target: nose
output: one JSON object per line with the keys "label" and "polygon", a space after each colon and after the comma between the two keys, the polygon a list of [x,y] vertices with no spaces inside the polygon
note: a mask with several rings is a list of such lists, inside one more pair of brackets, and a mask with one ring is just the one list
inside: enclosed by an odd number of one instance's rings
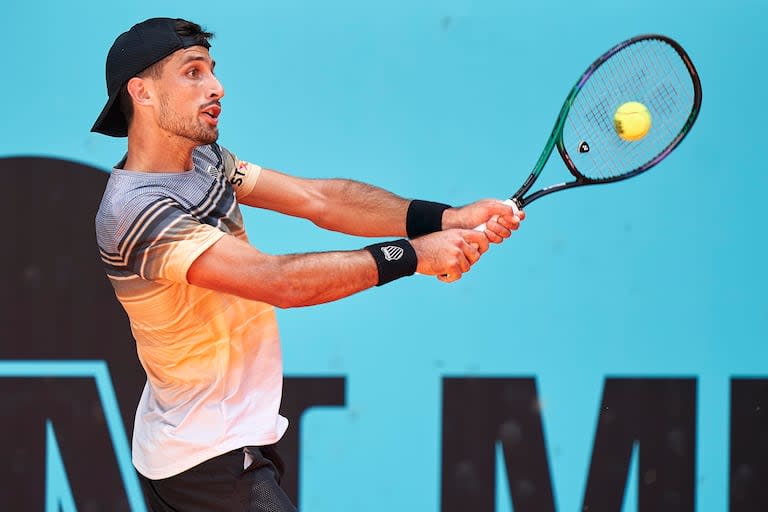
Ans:
{"label": "nose", "polygon": [[215,75],[211,74],[211,79],[210,86],[209,97],[213,99],[219,99],[223,97],[225,93],[224,89],[221,83]]}

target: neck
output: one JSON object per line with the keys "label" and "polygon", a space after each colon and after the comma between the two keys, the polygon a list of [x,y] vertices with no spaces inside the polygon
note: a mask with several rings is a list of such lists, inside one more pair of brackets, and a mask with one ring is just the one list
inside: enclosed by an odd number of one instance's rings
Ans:
{"label": "neck", "polygon": [[154,126],[141,126],[137,124],[131,124],[128,135],[128,148],[125,169],[146,172],[182,172],[190,170],[193,166],[192,153],[196,145],[194,141],[169,133]]}

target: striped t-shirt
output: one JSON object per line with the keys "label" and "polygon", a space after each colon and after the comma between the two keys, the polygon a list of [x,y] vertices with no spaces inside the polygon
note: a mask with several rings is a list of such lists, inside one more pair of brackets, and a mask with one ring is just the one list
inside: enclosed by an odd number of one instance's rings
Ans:
{"label": "striped t-shirt", "polygon": [[246,197],[255,186],[262,168],[242,161],[217,144],[197,147],[193,153],[194,168],[184,172],[163,173],[130,171],[117,168],[112,170],[96,219],[96,232],[102,260],[117,297],[128,314],[140,361],[148,378],[138,406],[133,435],[133,462],[138,471],[150,479],[168,478],[217,455],[244,446],[273,444],[284,434],[288,421],[278,414],[282,385],[282,362],[278,332],[273,306],[188,284],[187,271],[196,258],[222,237],[229,235],[248,241],[236,197]]}

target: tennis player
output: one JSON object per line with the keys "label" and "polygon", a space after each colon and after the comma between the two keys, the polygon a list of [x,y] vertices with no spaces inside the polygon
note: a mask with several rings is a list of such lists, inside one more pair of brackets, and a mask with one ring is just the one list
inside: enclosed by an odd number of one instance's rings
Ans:
{"label": "tennis player", "polygon": [[[273,446],[285,432],[288,422],[279,413],[282,385],[282,359],[274,309],[312,305],[332,301],[419,272],[449,282],[461,278],[488,248],[489,242],[500,242],[518,227],[524,213],[497,201],[487,200],[456,208],[433,202],[404,199],[381,189],[351,180],[297,178],[247,162],[216,143],[224,89],[216,77],[209,49],[211,35],[196,24],[180,19],[156,18],[140,22],[118,37],[108,53],[106,68],[108,100],[91,131],[128,139],[127,155],[113,169],[96,218],[97,239],[106,272],[128,316],[147,381],[136,412],[132,453],[148,506],[154,511],[292,511],[296,509],[278,484],[284,467]],[[268,209],[310,220],[321,228],[360,236],[397,238],[353,251],[280,255],[262,253],[248,242],[239,204]],[[470,229],[486,222],[485,233]]]}

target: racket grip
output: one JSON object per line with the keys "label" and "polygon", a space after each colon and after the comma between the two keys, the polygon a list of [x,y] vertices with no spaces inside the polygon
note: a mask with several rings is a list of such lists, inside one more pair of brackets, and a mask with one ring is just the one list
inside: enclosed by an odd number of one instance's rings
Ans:
{"label": "racket grip", "polygon": [[[503,203],[509,206],[515,206],[518,204],[513,200],[515,199],[509,198],[511,199],[504,200]],[[474,228],[475,231],[485,231],[486,227],[486,223],[484,223]]]}
{"label": "racket grip", "polygon": [[[504,205],[505,204],[509,206],[517,206],[517,205],[516,201],[512,198],[502,201]],[[486,228],[486,223],[484,223],[474,228],[475,231],[483,232]],[[423,275],[422,273],[416,272],[416,275]]]}

